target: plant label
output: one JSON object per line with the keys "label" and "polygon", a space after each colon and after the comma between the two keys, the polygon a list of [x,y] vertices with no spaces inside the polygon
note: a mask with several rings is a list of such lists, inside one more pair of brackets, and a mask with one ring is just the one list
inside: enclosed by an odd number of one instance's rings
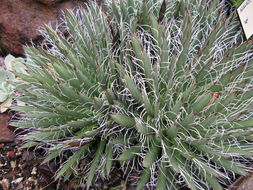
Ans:
{"label": "plant label", "polygon": [[253,0],[245,0],[240,6],[237,10],[242,26],[247,39],[249,39],[253,34]]}

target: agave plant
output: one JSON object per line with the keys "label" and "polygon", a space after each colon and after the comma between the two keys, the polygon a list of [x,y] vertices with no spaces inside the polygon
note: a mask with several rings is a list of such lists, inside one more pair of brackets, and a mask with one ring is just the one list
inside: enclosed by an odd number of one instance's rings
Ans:
{"label": "agave plant", "polygon": [[60,157],[66,159],[56,174],[56,179],[62,176],[66,180],[74,176],[81,176],[88,190],[97,180],[109,177],[113,168],[120,166],[127,181],[132,176],[138,174],[137,190],[146,187],[160,189],[180,189],[185,183],[191,190],[204,189],[223,189],[221,184],[228,183],[235,174],[243,175],[250,170],[247,165],[253,154],[252,140],[253,126],[252,112],[253,90],[252,86],[253,66],[251,43],[244,40],[243,34],[236,14],[226,15],[225,1],[220,0],[184,1],[137,0],[115,1],[105,0],[102,8],[91,2],[85,10],[80,9],[76,12],[66,11],[64,19],[64,33],[45,25],[42,35],[46,38],[45,49],[26,48],[27,61],[26,66],[27,74],[15,73],[23,80],[17,86],[22,95],[18,99],[26,102],[27,106],[16,106],[16,110],[22,112],[22,119],[11,124],[15,126],[29,129],[29,133],[22,137],[27,143],[23,147],[42,146],[49,152],[44,163]]}

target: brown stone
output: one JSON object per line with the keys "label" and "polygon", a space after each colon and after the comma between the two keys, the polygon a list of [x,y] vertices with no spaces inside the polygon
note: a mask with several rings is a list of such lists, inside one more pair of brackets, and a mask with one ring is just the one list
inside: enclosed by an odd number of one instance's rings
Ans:
{"label": "brown stone", "polygon": [[61,21],[62,10],[74,8],[78,6],[84,6],[87,0],[49,0],[1,0],[0,7],[0,46],[2,46],[6,52],[18,55],[24,52],[22,46],[32,41],[37,42],[41,40],[41,36],[38,30],[42,25],[50,23],[54,26]]}
{"label": "brown stone", "polygon": [[6,113],[2,114],[0,114],[0,143],[10,142],[14,141],[14,136],[13,131],[8,128],[8,123],[10,119],[10,115]]}

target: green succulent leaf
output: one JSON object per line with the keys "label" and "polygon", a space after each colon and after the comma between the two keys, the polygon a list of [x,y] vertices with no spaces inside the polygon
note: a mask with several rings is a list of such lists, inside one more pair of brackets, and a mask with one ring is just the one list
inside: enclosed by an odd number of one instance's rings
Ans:
{"label": "green succulent leaf", "polygon": [[129,148],[122,153],[119,157],[118,160],[121,161],[127,161],[132,159],[137,155],[135,154],[140,153],[141,149],[141,145],[140,147],[141,144],[137,144],[136,146]]}
{"label": "green succulent leaf", "polygon": [[[86,146],[82,146],[74,155],[70,157],[62,167],[62,168],[59,169],[57,173],[56,178],[59,178],[69,169],[81,158],[89,145],[84,145]],[[52,158],[52,155],[51,156]]]}
{"label": "green succulent leaf", "polygon": [[87,188],[89,188],[90,187],[95,176],[95,173],[96,171],[101,158],[101,155],[104,150],[105,144],[106,146],[106,141],[102,140],[101,140],[99,144],[98,148],[95,154],[95,158],[93,159],[92,164],[90,168],[89,172],[87,176]]}
{"label": "green succulent leaf", "polygon": [[124,115],[118,114],[114,114],[110,116],[112,117],[111,118],[118,124],[124,126],[122,127],[131,128],[135,125],[135,120],[131,117]]}
{"label": "green succulent leaf", "polygon": [[145,169],[140,177],[140,179],[138,183],[138,187],[137,185],[136,190],[142,190],[147,183],[148,183],[149,179],[151,176],[151,172],[149,168],[148,168],[146,169]]}

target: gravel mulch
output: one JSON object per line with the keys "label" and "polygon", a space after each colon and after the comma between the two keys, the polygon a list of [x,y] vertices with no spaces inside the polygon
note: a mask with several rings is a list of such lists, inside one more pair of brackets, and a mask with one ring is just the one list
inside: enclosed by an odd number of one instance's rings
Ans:
{"label": "gravel mulch", "polygon": [[27,149],[21,149],[20,146],[22,143],[14,136],[23,132],[7,125],[12,115],[9,111],[8,113],[0,114],[0,190],[39,190],[44,189],[48,190],[65,189],[61,187],[52,180],[56,170],[56,166],[42,165],[40,164],[43,158],[43,151],[39,150]]}
{"label": "gravel mulch", "polygon": [[23,157],[23,152],[14,144],[16,143],[7,143],[5,144],[0,144],[1,149],[0,158],[0,180],[1,178],[0,185],[1,183],[0,189],[6,190],[11,189],[21,189],[28,190],[32,189],[37,190],[43,189],[39,187],[38,188],[39,178],[37,175],[37,168],[35,167],[29,167],[30,163],[26,161],[26,159],[24,155]]}
{"label": "gravel mulch", "polygon": [[34,152],[30,151],[23,151],[14,143],[10,143],[0,144],[0,190],[40,190],[44,189],[51,190],[56,189],[56,184],[52,183],[53,172],[46,166],[43,167],[39,166],[40,160],[35,154]]}

